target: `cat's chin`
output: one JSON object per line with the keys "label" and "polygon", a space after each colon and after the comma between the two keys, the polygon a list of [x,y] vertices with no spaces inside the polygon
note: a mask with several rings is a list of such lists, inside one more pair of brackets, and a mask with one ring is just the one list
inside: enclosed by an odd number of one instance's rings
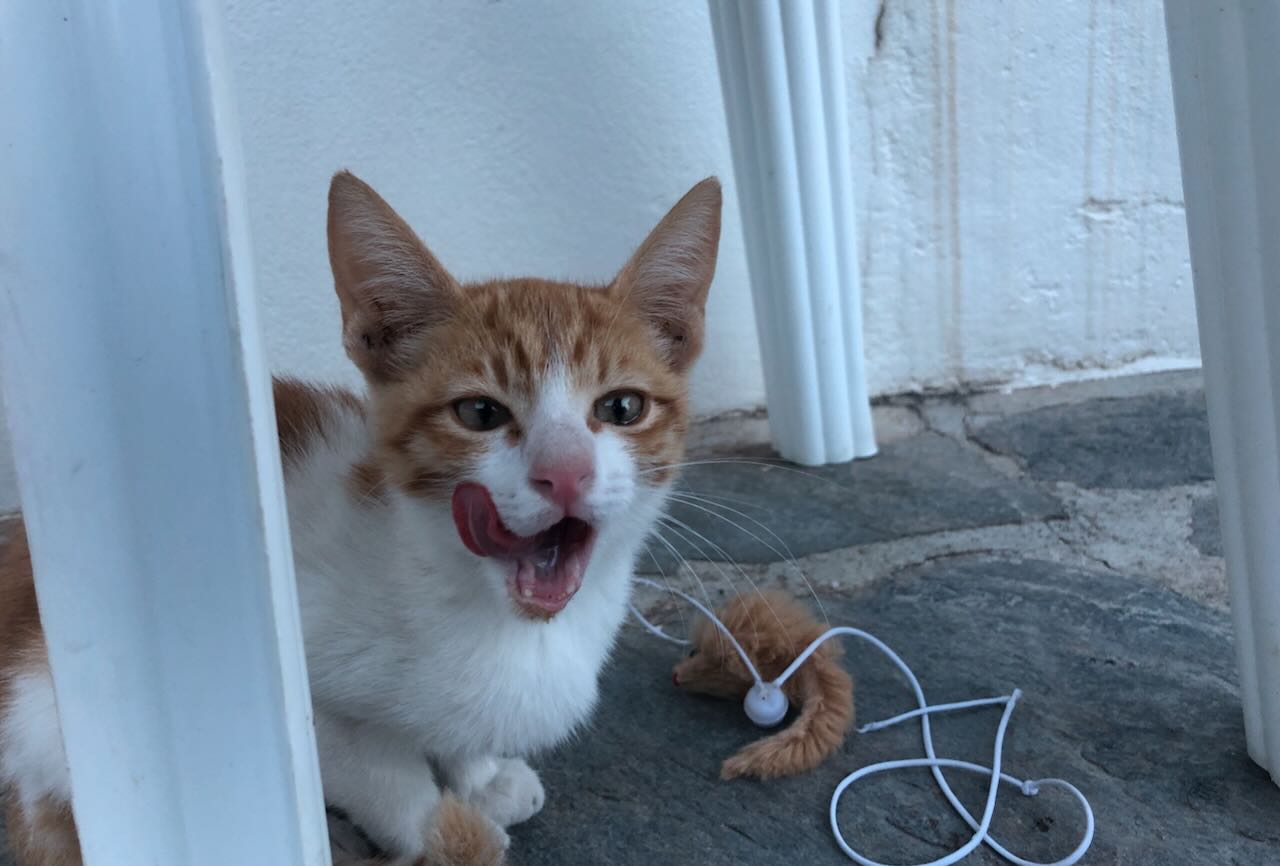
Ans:
{"label": "cat's chin", "polygon": [[452,510],[456,528],[463,544],[475,555],[490,558],[503,565],[507,590],[518,611],[530,618],[548,621],[562,610],[579,590],[594,546],[596,531],[592,525],[579,518],[568,516],[532,536],[521,536],[508,529],[502,521],[488,491],[482,485],[467,483],[458,486],[453,495]]}

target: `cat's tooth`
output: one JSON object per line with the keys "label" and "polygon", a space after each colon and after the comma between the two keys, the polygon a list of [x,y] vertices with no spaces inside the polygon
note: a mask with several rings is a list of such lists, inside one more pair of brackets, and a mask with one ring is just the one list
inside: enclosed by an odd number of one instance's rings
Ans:
{"label": "cat's tooth", "polygon": [[521,592],[523,598],[528,599],[532,599],[533,595],[533,591],[531,587],[525,585]]}
{"label": "cat's tooth", "polygon": [[553,570],[559,557],[559,545],[552,545],[535,553],[536,558],[534,561],[535,568],[541,572],[549,572]]}

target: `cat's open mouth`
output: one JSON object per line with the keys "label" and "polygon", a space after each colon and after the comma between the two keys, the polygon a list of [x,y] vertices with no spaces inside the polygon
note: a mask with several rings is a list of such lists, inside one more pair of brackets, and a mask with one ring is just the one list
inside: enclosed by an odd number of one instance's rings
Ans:
{"label": "cat's open mouth", "polygon": [[455,489],[452,500],[453,518],[461,540],[467,548],[475,554],[505,561],[510,567],[507,579],[508,590],[516,604],[527,614],[548,619],[563,609],[580,587],[595,538],[595,530],[589,523],[569,516],[533,536],[521,536],[512,532],[504,525],[487,489],[481,485],[466,482]]}

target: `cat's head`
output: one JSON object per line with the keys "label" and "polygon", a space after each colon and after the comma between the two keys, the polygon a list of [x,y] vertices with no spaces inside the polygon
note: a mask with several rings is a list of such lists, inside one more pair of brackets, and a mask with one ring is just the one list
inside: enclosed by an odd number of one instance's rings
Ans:
{"label": "cat's head", "polygon": [[428,521],[451,517],[458,551],[467,550],[495,592],[508,596],[514,609],[524,616],[548,620],[571,601],[596,559],[634,551],[657,516],[683,449],[688,420],[687,375],[703,344],[705,301],[716,263],[722,194],[714,177],[698,184],[661,220],[610,284],[589,286],[526,278],[463,284],[451,276],[394,210],[366,183],[345,171],[335,176],[330,189],[328,227],[330,258],[342,311],[344,348],[367,378],[377,440],[373,469]]}

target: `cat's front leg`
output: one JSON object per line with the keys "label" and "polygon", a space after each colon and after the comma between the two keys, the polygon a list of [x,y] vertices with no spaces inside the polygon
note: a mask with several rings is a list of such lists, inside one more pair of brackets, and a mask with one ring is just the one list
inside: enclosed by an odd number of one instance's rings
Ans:
{"label": "cat's front leg", "polygon": [[460,799],[469,802],[503,828],[509,827],[527,820],[540,811],[545,801],[545,791],[536,773],[523,759],[482,756],[438,761],[447,785]]}
{"label": "cat's front leg", "polygon": [[[381,729],[337,717],[317,709],[315,715],[316,734],[324,794],[327,803],[340,809],[380,848],[392,855],[414,857],[426,853],[442,798],[441,791],[426,757],[414,743]],[[503,848],[509,840],[496,823],[491,832]]]}

